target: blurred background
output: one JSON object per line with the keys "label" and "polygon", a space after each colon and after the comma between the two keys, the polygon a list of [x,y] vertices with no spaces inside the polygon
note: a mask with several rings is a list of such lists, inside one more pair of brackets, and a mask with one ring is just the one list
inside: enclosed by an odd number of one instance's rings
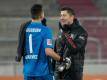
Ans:
{"label": "blurred background", "polygon": [[64,6],[68,6],[74,9],[76,13],[77,18],[80,20],[81,25],[87,30],[89,35],[86,50],[85,56],[84,75],[84,80],[107,80],[107,32],[107,0],[0,0],[0,80],[23,80],[22,68],[23,70],[22,62],[18,63],[16,63],[14,59],[16,54],[18,37],[19,27],[20,29],[20,24],[26,21],[30,20],[30,10],[31,6],[35,3],[39,3],[43,5],[44,6],[45,14],[45,15],[47,19],[48,26],[49,26],[53,29],[54,35],[54,39],[57,35],[58,31],[59,9],[59,8]]}

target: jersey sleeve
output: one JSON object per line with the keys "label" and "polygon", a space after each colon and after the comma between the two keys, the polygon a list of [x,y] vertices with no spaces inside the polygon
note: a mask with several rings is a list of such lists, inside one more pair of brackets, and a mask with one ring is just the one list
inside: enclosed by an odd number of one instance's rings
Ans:
{"label": "jersey sleeve", "polygon": [[54,48],[53,41],[53,37],[52,30],[48,28],[45,32],[46,32],[46,33],[44,37],[44,47],[47,48]]}

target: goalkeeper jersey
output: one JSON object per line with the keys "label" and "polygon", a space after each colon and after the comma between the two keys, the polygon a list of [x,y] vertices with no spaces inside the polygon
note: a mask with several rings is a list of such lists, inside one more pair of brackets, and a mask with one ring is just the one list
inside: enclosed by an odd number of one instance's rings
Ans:
{"label": "goalkeeper jersey", "polygon": [[45,26],[43,26],[41,22],[32,22],[27,26],[25,34],[25,48],[24,48],[25,50],[23,58],[23,64],[24,66],[23,69],[24,67],[23,71],[25,76],[41,76],[49,74],[51,71],[52,73],[52,69],[51,65],[49,65],[51,62],[51,58],[47,56],[46,57],[45,48],[53,48],[52,39],[52,32],[50,28]]}

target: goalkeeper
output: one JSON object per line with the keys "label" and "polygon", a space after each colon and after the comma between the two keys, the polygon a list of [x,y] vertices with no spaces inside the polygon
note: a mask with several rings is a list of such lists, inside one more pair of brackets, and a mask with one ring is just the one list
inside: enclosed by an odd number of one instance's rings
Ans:
{"label": "goalkeeper", "polygon": [[46,25],[46,20],[44,18],[44,13],[42,9],[42,6],[39,4],[34,4],[31,9],[31,14],[32,18],[31,21],[28,22],[24,24],[20,27],[19,37],[18,46],[18,52],[16,57],[16,61],[19,62],[20,62],[22,57],[23,57],[23,66],[24,64],[23,70],[24,76],[24,80],[54,80],[53,69],[52,70],[51,59],[53,59],[61,62],[62,61],[64,60],[57,54],[56,54],[52,48],[53,48],[52,39],[52,33],[51,29],[47,26]]}

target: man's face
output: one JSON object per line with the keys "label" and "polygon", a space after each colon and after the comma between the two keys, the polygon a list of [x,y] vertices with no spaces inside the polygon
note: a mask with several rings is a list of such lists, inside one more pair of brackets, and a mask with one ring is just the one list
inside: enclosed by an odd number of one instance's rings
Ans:
{"label": "man's face", "polygon": [[62,25],[67,24],[72,24],[74,19],[74,16],[69,14],[66,10],[62,11],[61,10],[60,17],[60,21]]}

